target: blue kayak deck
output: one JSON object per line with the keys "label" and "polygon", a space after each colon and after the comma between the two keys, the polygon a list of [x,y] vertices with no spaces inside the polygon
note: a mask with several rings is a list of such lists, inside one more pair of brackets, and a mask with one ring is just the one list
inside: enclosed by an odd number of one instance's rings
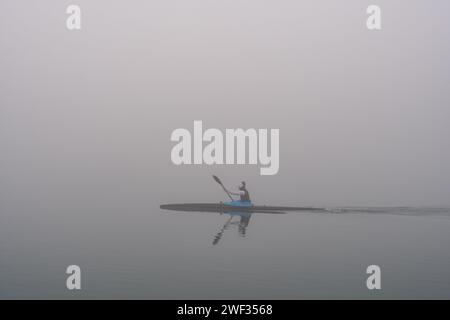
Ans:
{"label": "blue kayak deck", "polygon": [[244,207],[247,208],[251,207],[254,205],[249,201],[231,201],[227,202],[224,202],[223,205],[235,207],[240,208]]}

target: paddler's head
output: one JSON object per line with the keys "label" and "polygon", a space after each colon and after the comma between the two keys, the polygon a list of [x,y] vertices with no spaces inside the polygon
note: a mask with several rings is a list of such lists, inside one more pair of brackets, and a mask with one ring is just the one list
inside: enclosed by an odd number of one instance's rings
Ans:
{"label": "paddler's head", "polygon": [[244,182],[246,181],[242,181],[240,185],[238,186],[239,190],[245,190],[246,183]]}

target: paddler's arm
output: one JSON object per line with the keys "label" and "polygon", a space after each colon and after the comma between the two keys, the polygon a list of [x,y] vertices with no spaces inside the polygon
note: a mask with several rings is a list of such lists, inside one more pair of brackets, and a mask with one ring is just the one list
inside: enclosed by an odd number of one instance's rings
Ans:
{"label": "paddler's arm", "polygon": [[245,192],[243,191],[234,192],[227,190],[229,194],[230,193],[232,195],[240,196],[245,194]]}

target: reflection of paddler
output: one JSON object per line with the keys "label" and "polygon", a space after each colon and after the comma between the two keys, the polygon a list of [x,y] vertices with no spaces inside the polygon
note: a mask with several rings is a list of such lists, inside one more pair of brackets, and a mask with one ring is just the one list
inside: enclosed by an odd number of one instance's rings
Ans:
{"label": "reflection of paddler", "polygon": [[[238,225],[238,232],[240,236],[245,237],[246,235],[246,230],[249,224],[250,220],[252,214],[249,212],[233,212],[229,213],[230,217],[225,223],[220,230],[215,236],[213,241],[213,245],[216,245],[221,239],[225,230],[227,230],[230,225]],[[232,222],[232,221],[235,216],[239,216],[240,218],[239,222]]]}
{"label": "reflection of paddler", "polygon": [[244,213],[240,214],[240,220],[238,230],[239,234],[243,237],[245,237],[246,233],[246,229],[249,224],[251,216],[251,213],[247,212],[242,212]]}

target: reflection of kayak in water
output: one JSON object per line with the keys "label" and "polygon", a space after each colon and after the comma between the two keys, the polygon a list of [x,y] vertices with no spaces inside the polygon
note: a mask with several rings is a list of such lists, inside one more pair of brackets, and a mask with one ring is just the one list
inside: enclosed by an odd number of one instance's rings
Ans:
{"label": "reflection of kayak in water", "polygon": [[176,211],[193,212],[217,212],[221,213],[234,212],[265,213],[281,214],[287,211],[322,211],[326,210],[322,208],[306,207],[298,207],[276,206],[262,206],[254,205],[250,202],[242,201],[229,201],[231,202],[211,203],[195,203],[173,204],[165,204],[160,206],[161,209]]}
{"label": "reflection of kayak in water", "polygon": [[238,231],[240,236],[245,237],[252,213],[280,214],[284,214],[289,211],[293,212],[298,211],[308,212],[315,211],[324,211],[326,209],[310,207],[298,207],[276,206],[258,206],[246,201],[229,201],[231,202],[209,203],[195,203],[173,204],[165,204],[160,206],[161,209],[182,212],[207,212],[224,214],[229,215],[229,217],[220,230],[215,236],[212,244],[217,246],[225,231],[229,228],[237,225]]}

